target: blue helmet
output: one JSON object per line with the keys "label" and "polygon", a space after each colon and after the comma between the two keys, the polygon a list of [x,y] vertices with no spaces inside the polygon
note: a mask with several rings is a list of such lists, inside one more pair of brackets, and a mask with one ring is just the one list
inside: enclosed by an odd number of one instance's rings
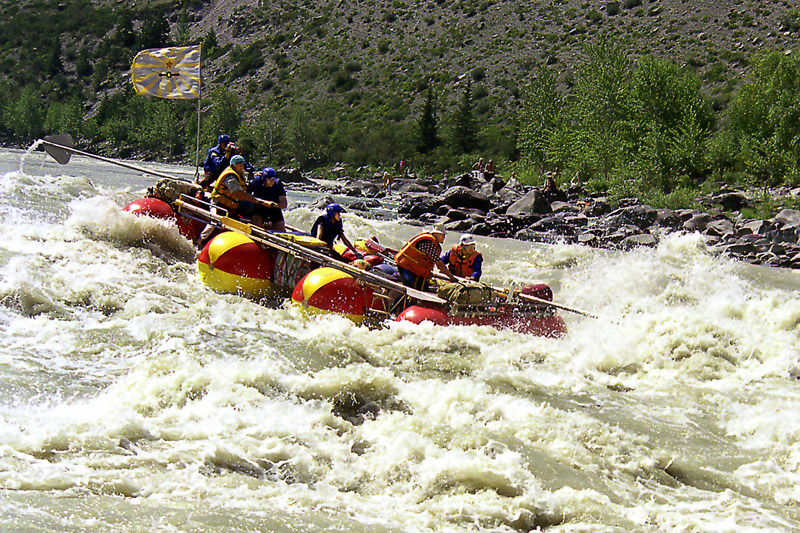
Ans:
{"label": "blue helmet", "polygon": [[243,156],[239,155],[235,155],[231,158],[230,163],[230,165],[233,166],[240,163],[244,164],[245,160]]}
{"label": "blue helmet", "polygon": [[276,172],[273,168],[269,167],[265,167],[261,172],[261,176],[265,178],[275,178],[276,176]]}
{"label": "blue helmet", "polygon": [[342,206],[336,203],[331,203],[326,208],[326,213],[329,218],[334,218],[335,213],[344,213],[345,211]]}
{"label": "blue helmet", "polygon": [[218,138],[218,144],[229,143],[230,141],[230,137],[226,134],[220,134]]}

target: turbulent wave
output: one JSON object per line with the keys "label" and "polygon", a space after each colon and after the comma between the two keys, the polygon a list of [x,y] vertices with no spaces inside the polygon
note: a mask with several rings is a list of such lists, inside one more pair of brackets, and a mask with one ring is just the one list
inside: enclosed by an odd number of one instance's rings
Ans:
{"label": "turbulent wave", "polygon": [[[192,247],[168,224],[119,212],[137,193],[126,184],[79,185],[87,178],[58,179],[13,171],[2,176],[6,194],[0,201],[0,327],[0,414],[0,515],[5,523],[27,530],[374,531],[697,531],[799,531],[800,422],[796,421],[800,307],[795,298],[800,280],[794,273],[750,266],[708,254],[700,235],[674,235],[655,248],[622,253],[479,238],[487,281],[504,287],[543,281],[553,286],[558,302],[599,315],[597,320],[565,313],[570,333],[565,339],[538,338],[485,327],[442,327],[394,323],[372,331],[339,317],[307,319],[291,306],[271,308],[234,296],[213,294],[198,281]],[[396,247],[417,230],[412,226],[364,219],[346,212],[345,229],[352,240],[374,236]],[[287,213],[291,225],[309,227],[317,213],[300,206]],[[33,200],[51,195],[57,203]]]}

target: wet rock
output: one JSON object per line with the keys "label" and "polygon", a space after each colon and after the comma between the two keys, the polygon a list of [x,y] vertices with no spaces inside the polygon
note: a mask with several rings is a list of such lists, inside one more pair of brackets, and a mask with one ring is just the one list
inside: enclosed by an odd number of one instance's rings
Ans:
{"label": "wet rock", "polygon": [[588,204],[590,205],[585,206],[582,212],[588,217],[597,217],[602,216],[608,214],[612,211],[610,206],[605,198],[601,197],[593,200]]}
{"label": "wet rock", "polygon": [[686,231],[693,232],[704,232],[707,226],[713,219],[712,215],[705,213],[698,213],[693,215],[689,219],[684,222],[683,227]]}
{"label": "wet rock", "polygon": [[302,184],[312,184],[313,181],[304,176],[299,169],[287,167],[276,169],[276,177],[285,183]]}
{"label": "wet rock", "polygon": [[793,209],[784,209],[776,215],[773,220],[777,224],[796,228],[800,227],[800,211]]}
{"label": "wet rock", "polygon": [[356,197],[373,197],[382,189],[373,183],[368,181],[359,181],[348,182],[342,189],[344,195]]}
{"label": "wet rock", "polygon": [[706,234],[719,237],[720,236],[733,233],[734,229],[734,225],[732,221],[725,219],[721,219],[719,220],[715,220],[708,223],[705,229]]}
{"label": "wet rock", "polygon": [[683,224],[683,221],[677,213],[670,209],[658,209],[656,212],[656,222],[659,226],[675,230],[682,228]]}
{"label": "wet rock", "polygon": [[479,192],[463,186],[456,186],[446,190],[442,196],[442,203],[451,207],[463,207],[477,209],[484,211],[488,211],[490,207],[489,197]]}
{"label": "wet rock", "polygon": [[619,248],[627,251],[639,247],[654,247],[657,243],[657,239],[652,234],[639,234],[626,237],[619,243]]}
{"label": "wet rock", "polygon": [[550,204],[539,189],[533,189],[508,207],[506,214],[514,215],[545,214],[552,212]]}
{"label": "wet rock", "polygon": [[740,225],[737,229],[737,235],[757,234],[762,235],[768,233],[773,227],[773,225],[767,221],[763,220],[750,220]]}

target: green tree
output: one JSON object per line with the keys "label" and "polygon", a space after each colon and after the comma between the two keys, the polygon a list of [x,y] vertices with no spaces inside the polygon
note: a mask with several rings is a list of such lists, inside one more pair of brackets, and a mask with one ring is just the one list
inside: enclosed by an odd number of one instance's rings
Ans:
{"label": "green tree", "polygon": [[48,76],[51,77],[64,73],[64,67],[62,57],[62,50],[61,37],[57,34],[51,42],[47,56],[45,69]]}
{"label": "green tree", "polygon": [[203,114],[202,138],[205,144],[215,142],[218,135],[224,133],[234,136],[242,123],[241,104],[236,94],[233,92],[223,88],[218,88],[213,91],[210,97],[211,105]]}
{"label": "green tree", "polygon": [[427,91],[426,98],[421,117],[418,121],[419,135],[419,141],[418,148],[421,153],[427,153],[438,146],[440,142],[438,135],[438,117],[437,108],[432,85],[429,85]]}
{"label": "green tree", "polygon": [[624,148],[626,121],[629,115],[627,96],[627,86],[630,80],[632,63],[627,52],[617,42],[601,39],[596,42],[585,45],[586,60],[580,65],[575,101],[571,107],[571,118],[577,134],[577,145],[583,148],[578,154],[580,161],[579,170],[583,173],[600,174],[606,181],[624,153]]}
{"label": "green tree", "polygon": [[128,9],[123,9],[120,13],[113,39],[117,45],[123,48],[132,48],[136,43],[136,34],[134,30],[133,19],[131,11]]}
{"label": "green tree", "polygon": [[471,79],[467,78],[462,97],[461,102],[455,114],[454,121],[454,144],[459,153],[466,154],[473,152],[477,145],[477,123],[474,114],[474,101],[472,95]]}
{"label": "green tree", "polygon": [[170,24],[162,13],[154,13],[146,18],[142,25],[138,39],[138,46],[142,49],[167,47],[170,43],[169,35],[170,31]]}
{"label": "green tree", "polygon": [[15,136],[21,137],[27,139],[33,139],[41,136],[43,132],[43,127],[44,111],[40,93],[31,87],[25,87],[19,93],[16,98],[9,103],[5,113],[5,119],[7,126]]}
{"label": "green tree", "polygon": [[48,107],[44,122],[46,130],[51,133],[69,133],[75,138],[79,137],[84,116],[83,106],[78,98],[73,98],[64,102],[52,101]]}
{"label": "green tree", "polygon": [[537,71],[537,75],[526,90],[524,104],[520,119],[519,136],[519,145],[520,155],[535,166],[563,166],[566,162],[563,157],[555,156],[557,130],[562,120],[563,101],[558,89],[555,77],[550,67],[542,66]]}
{"label": "green tree", "polygon": [[714,120],[710,104],[701,92],[699,82],[692,72],[683,70],[674,63],[658,59],[652,56],[646,56],[637,62],[630,84],[628,104],[630,109],[629,126],[625,131],[630,135],[626,142],[632,157],[628,157],[635,166],[657,183],[663,192],[668,193],[678,186],[681,179],[688,177],[699,177],[707,172],[706,146]]}
{"label": "green tree", "polygon": [[770,52],[760,59],[740,90],[737,99],[729,106],[729,128],[741,150],[741,167],[750,172],[761,181],[776,183],[783,181],[790,173],[797,173],[800,168],[800,59],[777,52]]}

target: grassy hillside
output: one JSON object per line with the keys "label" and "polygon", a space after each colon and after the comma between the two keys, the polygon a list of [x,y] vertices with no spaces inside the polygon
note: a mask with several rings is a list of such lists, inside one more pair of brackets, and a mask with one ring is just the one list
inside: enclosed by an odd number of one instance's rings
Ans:
{"label": "grassy hillside", "polygon": [[[204,81],[202,144],[207,147],[220,130],[234,135],[254,160],[279,164],[291,161],[304,167],[341,161],[354,165],[392,166],[402,157],[431,172],[463,167],[477,155],[493,157],[508,166],[526,153],[519,138],[527,88],[545,72],[552,73],[561,98],[568,101],[582,79],[587,43],[612,42],[633,62],[647,54],[675,64],[682,73],[695,79],[714,116],[714,129],[726,124],[728,109],[759,54],[775,51],[789,55],[800,28],[800,10],[790,1],[722,0],[717,2],[634,0],[595,2],[572,0],[529,2],[520,0],[400,1],[193,0],[120,2],[80,0],[24,0],[0,5],[0,96],[4,103],[0,134],[4,142],[24,145],[43,133],[67,131],[84,140],[85,146],[113,155],[194,160],[195,102],[158,101],[132,95],[129,72],[132,56],[142,48],[203,43]],[[424,141],[421,132],[426,123],[434,141]],[[534,163],[554,162],[550,156]]]}

